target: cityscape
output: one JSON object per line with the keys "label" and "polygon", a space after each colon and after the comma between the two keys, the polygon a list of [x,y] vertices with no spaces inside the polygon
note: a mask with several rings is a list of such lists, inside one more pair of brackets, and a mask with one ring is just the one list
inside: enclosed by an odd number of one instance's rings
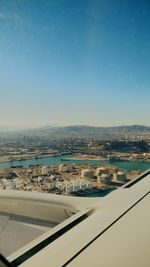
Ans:
{"label": "cityscape", "polygon": [[[134,126],[129,130],[118,133],[115,127],[115,132],[111,131],[111,138],[109,130],[107,138],[104,138],[100,133],[92,136],[86,130],[86,136],[83,132],[84,126],[72,126],[71,128],[75,135],[74,138],[67,128],[62,130],[62,126],[58,129],[56,135],[56,129],[50,128],[42,130],[35,129],[34,131],[19,132],[1,133],[0,146],[0,188],[7,190],[13,189],[14,190],[33,191],[56,194],[80,196],[103,196],[113,190],[124,185],[127,182],[141,174],[145,170],[149,168],[150,164],[150,135],[149,128],[138,126]],[[135,167],[131,165],[136,163]],[[53,133],[55,131],[55,137]]]}

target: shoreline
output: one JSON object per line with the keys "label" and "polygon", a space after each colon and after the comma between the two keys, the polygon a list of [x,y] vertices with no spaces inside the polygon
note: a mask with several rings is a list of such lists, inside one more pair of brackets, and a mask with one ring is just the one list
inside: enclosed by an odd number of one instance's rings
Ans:
{"label": "shoreline", "polygon": [[143,162],[150,163],[150,160],[143,160],[145,159],[141,160],[118,160],[110,162],[106,159],[99,157],[93,157],[95,158],[91,157],[82,157],[78,156],[80,157],[76,156],[78,157],[67,158],[66,157],[64,161],[77,160],[81,161],[85,160],[90,161],[105,161],[103,162],[107,161],[109,164],[113,164],[115,162],[122,162],[120,163],[127,162],[132,162],[130,163],[135,162]]}
{"label": "shoreline", "polygon": [[98,161],[105,161],[108,160],[101,157],[89,157],[85,156],[87,157],[81,156],[82,157],[78,156],[80,157],[76,156],[71,158],[67,158],[64,160],[91,160],[95,161],[93,160]]}
{"label": "shoreline", "polygon": [[[28,160],[32,160],[36,159],[34,160],[39,160],[43,158],[48,158],[48,157],[52,158],[57,156],[50,154],[44,154],[46,155],[42,155],[37,157],[38,156],[34,156],[28,157],[28,156],[24,158],[21,159],[16,157],[17,158],[13,158],[11,161],[7,156],[0,157],[0,163],[9,163],[13,162],[12,163],[17,161],[18,162],[26,161]],[[61,154],[60,157],[62,156]]]}
{"label": "shoreline", "polygon": [[34,156],[28,156],[24,158],[22,156],[22,159],[18,158],[19,157],[14,158],[11,160],[6,156],[0,157],[0,164],[7,163],[11,163],[9,164],[16,162],[20,163],[20,164],[24,161],[33,160],[37,160],[38,163],[38,160],[48,158],[55,158],[59,157],[64,164],[68,161],[95,161],[106,162],[111,165],[116,162],[123,163],[127,163],[125,162],[132,163],[150,163],[150,160],[129,160],[117,161],[110,162],[105,158],[99,157],[97,156],[93,157],[89,156],[89,158],[86,154],[86,156],[78,156],[68,157],[64,157],[64,155],[58,155],[46,154],[38,157],[33,155]]}

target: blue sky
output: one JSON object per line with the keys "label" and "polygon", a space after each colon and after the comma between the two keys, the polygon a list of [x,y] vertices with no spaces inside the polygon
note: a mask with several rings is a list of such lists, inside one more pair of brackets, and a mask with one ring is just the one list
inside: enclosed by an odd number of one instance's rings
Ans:
{"label": "blue sky", "polygon": [[13,127],[32,127],[55,124],[61,125],[78,124],[85,124],[103,126],[130,124],[139,124],[150,125],[150,110],[149,106],[150,92],[150,0],[141,1],[127,0],[31,0],[0,0],[0,127],[6,126]]}

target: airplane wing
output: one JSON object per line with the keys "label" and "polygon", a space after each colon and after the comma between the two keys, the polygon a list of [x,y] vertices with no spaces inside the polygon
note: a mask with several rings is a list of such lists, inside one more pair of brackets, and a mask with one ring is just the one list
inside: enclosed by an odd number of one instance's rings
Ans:
{"label": "airplane wing", "polygon": [[62,196],[29,192],[5,191],[0,191],[0,251],[13,266],[18,266],[27,267],[34,266],[39,267],[43,266],[47,267],[51,266],[56,267],[76,267],[81,266],[92,267],[142,267],[150,267],[150,232],[149,228],[150,222],[150,213],[149,209],[150,199],[150,170],[143,174],[122,187],[114,191],[102,198],[82,198]]}

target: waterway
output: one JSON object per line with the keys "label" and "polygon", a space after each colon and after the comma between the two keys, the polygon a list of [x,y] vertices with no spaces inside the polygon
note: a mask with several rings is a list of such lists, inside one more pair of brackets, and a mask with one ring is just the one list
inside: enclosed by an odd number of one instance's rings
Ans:
{"label": "waterway", "polygon": [[[30,165],[42,165],[40,164],[47,165],[51,165],[63,163],[68,164],[76,163],[77,164],[81,164],[81,163],[89,165],[98,166],[106,165],[110,165],[108,161],[92,160],[75,160],[71,159],[71,157],[69,154],[69,159],[71,160],[67,160],[68,156],[68,155],[64,156],[52,157],[47,157],[36,159],[24,160],[20,161],[16,161],[0,163],[0,169],[8,168],[21,165],[24,167],[28,167]],[[127,171],[138,170],[144,171],[150,168],[150,162],[130,162],[126,161],[122,162],[117,161],[110,164],[119,168],[127,170]],[[64,159],[65,159],[65,161],[61,161]]]}

